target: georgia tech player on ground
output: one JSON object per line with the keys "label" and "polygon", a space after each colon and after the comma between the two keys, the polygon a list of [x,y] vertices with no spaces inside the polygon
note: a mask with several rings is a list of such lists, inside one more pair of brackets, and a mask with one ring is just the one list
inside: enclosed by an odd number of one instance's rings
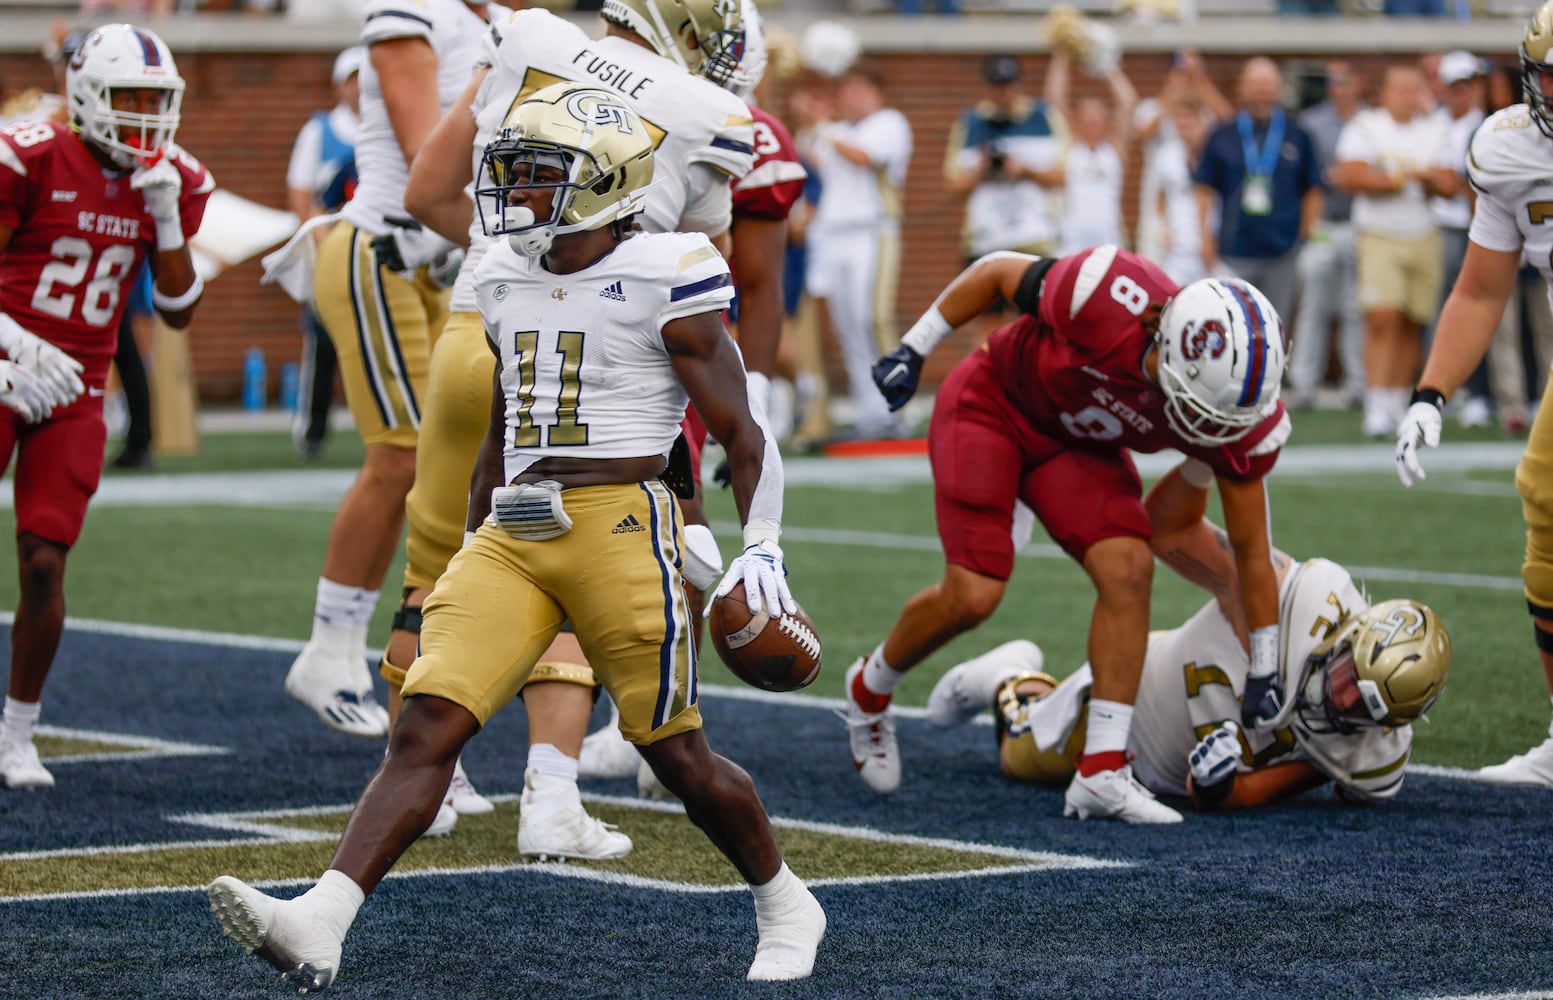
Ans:
{"label": "georgia tech player on ground", "polygon": [[[1442,692],[1452,660],[1449,638],[1434,612],[1414,601],[1392,600],[1371,607],[1343,568],[1323,558],[1297,564],[1275,548],[1283,642],[1279,655],[1280,680],[1294,707],[1286,725],[1269,733],[1240,728],[1241,694],[1249,672],[1244,615],[1239,606],[1235,564],[1224,532],[1204,518],[1207,492],[1192,485],[1179,466],[1152,488],[1146,502],[1154,527],[1153,550],[1160,559],[1215,597],[1178,629],[1151,634],[1128,744],[1136,776],[1153,793],[1191,796],[1201,808],[1259,806],[1335,780],[1349,798],[1388,798],[1400,788],[1411,741],[1410,722],[1429,708]],[[941,727],[959,725],[990,705],[995,711],[1002,769],[1012,778],[1046,784],[1068,782],[1083,743],[1092,675],[1087,665],[1060,684],[1041,672],[1042,656],[1034,643],[1018,640],[948,670],[929,697],[928,718]]]}
{"label": "georgia tech player on ground", "polygon": [[[702,231],[716,238],[730,222],[729,177],[747,174],[752,157],[750,117],[743,101],[687,70],[727,79],[738,58],[742,31],[737,11],[720,0],[615,0],[603,8],[608,35],[595,41],[572,24],[543,10],[526,10],[494,21],[483,59],[490,67],[445,115],[413,166],[406,201],[414,214],[450,238],[467,239],[470,255],[454,289],[449,322],[433,353],[422,450],[406,509],[410,527],[403,602],[382,670],[392,689],[397,689],[415,652],[419,607],[461,543],[468,471],[473,466],[488,413],[491,366],[473,291],[474,266],[490,243],[465,191],[487,142],[516,100],[556,80],[598,81],[629,98],[644,117],[657,145],[657,179],[647,196],[642,225],[649,231]],[[520,815],[519,846],[523,854],[594,858],[623,857],[631,848],[630,839],[586,815],[576,788],[577,764],[597,682],[573,635],[561,633],[524,690],[531,746]],[[702,590],[716,581],[722,561],[708,528],[687,524],[686,578]],[[605,288],[589,296],[599,311],[620,308],[622,291]],[[635,773],[639,760],[629,749],[629,773]]]}
{"label": "georgia tech player on ground", "polygon": [[313,711],[329,729],[374,739],[387,733],[388,715],[375,701],[365,658],[366,630],[403,525],[405,497],[413,481],[430,351],[446,317],[448,274],[427,265],[447,262],[452,245],[427,232],[406,213],[403,201],[408,166],[439,117],[467,83],[478,56],[487,4],[445,0],[369,0],[364,9],[360,38],[369,55],[361,71],[361,124],[355,148],[360,184],[337,224],[319,246],[313,282],[314,305],[336,349],[348,402],[366,450],[362,469],[339,506],[332,524],[318,587],[311,638],[286,675],[285,691]]}
{"label": "georgia tech player on ground", "polygon": [[[744,582],[752,605],[792,603],[779,546],[782,470],[775,443],[746,403],[742,362],[719,317],[732,295],[728,267],[704,234],[633,234],[632,218],[643,205],[655,158],[647,125],[617,93],[564,82],[540,89],[517,105],[488,149],[477,199],[488,232],[508,238],[491,246],[476,273],[476,292],[498,367],[489,428],[474,476],[468,524],[478,530],[452,561],[424,608],[420,654],[407,676],[388,756],[359,801],[328,872],[301,898],[282,902],[224,875],[209,886],[211,904],[225,932],[307,990],[325,987],[338,971],[341,941],[363,899],[432,819],[462,745],[521,688],[566,617],[621,711],[621,725],[688,813],[754,888],[759,937],[750,980],[795,979],[809,976],[826,923],[820,904],[784,863],[752,781],[738,766],[712,753],[701,729],[688,607],[679,570],[683,541],[676,498],[660,478],[689,396],[728,450],[747,547],[733,562],[718,592]],[[602,290],[618,291],[604,309],[594,303]],[[646,531],[618,533],[619,525],[642,525]]]}
{"label": "georgia tech player on ground", "polygon": [[[1456,281],[1438,317],[1435,337],[1409,409],[1397,432],[1396,462],[1399,476],[1407,487],[1426,477],[1419,456],[1420,445],[1437,446],[1441,437],[1443,404],[1477,366],[1488,348],[1523,259],[1536,266],[1546,281],[1553,282],[1553,179],[1548,168],[1553,159],[1553,1],[1538,8],[1525,32],[1520,49],[1526,104],[1508,106],[1489,117],[1475,133],[1468,156],[1468,177],[1477,195],[1465,258]],[[1523,569],[1524,592],[1534,623],[1534,637],[1548,689],[1553,693],[1553,404],[1553,382],[1549,381],[1515,477],[1528,531]],[[1547,740],[1525,753],[1477,772],[1481,781],[1553,787],[1553,730]]]}
{"label": "georgia tech player on ground", "polygon": [[111,23],[89,33],[67,65],[68,125],[22,120],[0,129],[0,347],[8,358],[0,400],[11,411],[0,415],[0,473],[16,454],[14,488],[20,592],[12,631],[9,691],[0,721],[0,775],[8,787],[48,787],[54,783],[31,742],[42,690],[59,642],[65,615],[63,580],[68,552],[78,540],[89,500],[98,486],[104,455],[103,390],[128,292],[148,262],[154,277],[153,303],[171,327],[186,327],[202,291],[186,241],[199,227],[214,181],[198,162],[174,144],[184,86],[167,45],[148,29]]}
{"label": "georgia tech player on ground", "polygon": [[1179,822],[1181,817],[1139,788],[1129,772],[1124,749],[1146,648],[1153,565],[1151,521],[1142,501],[1142,483],[1127,451],[1178,449],[1197,459],[1200,489],[1217,482],[1251,632],[1254,695],[1246,698],[1247,725],[1270,725],[1287,713],[1278,692],[1279,621],[1264,481],[1289,431],[1289,421],[1277,397],[1285,350],[1280,319],[1260,291],[1239,280],[1204,279],[1179,288],[1155,264],[1109,244],[1055,260],[1001,252],[983,258],[959,276],[872,374],[894,409],[910,399],[925,355],[952,329],[980,314],[1001,294],[1023,312],[953,370],[938,393],[929,436],[937,519],[947,561],[942,579],[909,599],[885,641],[849,669],[846,686],[852,759],[861,778],[878,792],[891,792],[900,782],[900,756],[888,705],[901,678],[936,649],[986,619],[1001,602],[1015,560],[1011,531],[1018,501],[1030,508],[1052,536],[1085,569],[1096,589],[1088,649],[1097,684],[1083,757],[1066,798],[1066,814],[1157,823]]}

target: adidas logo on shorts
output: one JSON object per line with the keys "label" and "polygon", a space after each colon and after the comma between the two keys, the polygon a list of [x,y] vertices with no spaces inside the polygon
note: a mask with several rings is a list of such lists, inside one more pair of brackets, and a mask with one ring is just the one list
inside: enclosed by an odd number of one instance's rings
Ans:
{"label": "adidas logo on shorts", "polygon": [[621,282],[617,280],[606,288],[600,292],[600,296],[617,301],[624,302],[626,299]]}
{"label": "adidas logo on shorts", "polygon": [[641,524],[634,515],[629,515],[612,529],[612,533],[619,534],[623,533],[638,532],[647,530],[645,526]]}

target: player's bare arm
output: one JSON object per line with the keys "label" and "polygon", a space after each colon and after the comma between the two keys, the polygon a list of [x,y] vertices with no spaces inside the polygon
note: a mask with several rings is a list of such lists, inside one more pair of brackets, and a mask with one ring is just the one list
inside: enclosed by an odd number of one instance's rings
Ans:
{"label": "player's bare arm", "polygon": [[[407,164],[413,161],[438,121],[439,111],[437,76],[438,61],[435,51],[427,40],[416,36],[375,42],[370,47],[369,58],[379,78],[383,101],[395,136],[400,146]],[[461,148],[467,162],[469,145]]]}
{"label": "player's bare arm", "polygon": [[750,412],[746,390],[745,374],[738,347],[727,333],[718,314],[709,312],[672,320],[663,326],[662,335],[677,375],[713,437],[726,447],[735,502],[742,522],[748,519],[751,499],[762,473],[767,442],[765,434]]}
{"label": "player's bare arm", "polygon": [[1188,776],[1187,787],[1194,804],[1198,809],[1239,809],[1259,807],[1296,796],[1326,783],[1331,779],[1308,761],[1288,761],[1252,771],[1236,774],[1230,781],[1228,791],[1215,797],[1198,789],[1193,778]]}
{"label": "player's bare arm", "polygon": [[1433,389],[1445,397],[1451,396],[1472,372],[1487,351],[1517,277],[1521,259],[1521,251],[1495,251],[1469,241],[1462,268],[1437,321],[1438,334],[1435,338],[1418,385],[1422,389]]}
{"label": "player's bare arm", "polygon": [[472,113],[473,102],[489,71],[486,66],[477,69],[469,84],[429,134],[411,163],[404,198],[405,209],[420,222],[450,241],[467,248],[469,226],[475,207],[464,189],[471,179],[472,163],[470,153],[478,131]]}
{"label": "player's bare arm", "polygon": [[468,509],[466,516],[466,531],[475,531],[490,513],[492,490],[504,482],[504,440],[506,431],[505,412],[506,399],[500,380],[500,365],[493,370],[492,400],[488,430],[482,443],[472,472]]}
{"label": "player's bare arm", "polygon": [[742,217],[731,230],[732,251],[739,268],[739,296],[740,314],[738,330],[739,343],[746,368],[752,372],[768,375],[774,370],[781,337],[784,313],[782,284],[780,280],[787,239],[786,220]]}
{"label": "player's bare arm", "polygon": [[1277,575],[1273,560],[1264,480],[1237,482],[1221,477],[1218,482],[1225,520],[1225,527],[1233,549],[1235,566],[1240,579],[1239,595],[1245,610],[1247,625],[1253,630],[1278,624],[1278,594]]}

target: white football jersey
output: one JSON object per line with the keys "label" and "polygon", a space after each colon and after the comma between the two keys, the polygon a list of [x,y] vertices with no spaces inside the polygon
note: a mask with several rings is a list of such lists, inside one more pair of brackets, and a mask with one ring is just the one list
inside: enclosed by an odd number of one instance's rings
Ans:
{"label": "white football jersey", "polygon": [[[1240,720],[1240,700],[1249,671],[1249,659],[1216,602],[1211,601],[1180,628],[1151,634],[1129,742],[1135,774],[1147,787],[1164,794],[1185,795],[1189,755],[1201,738],[1227,720]],[[1242,771],[1292,760],[1306,760],[1347,789],[1364,798],[1387,798],[1399,790],[1411,742],[1411,728],[1364,727],[1348,734],[1312,732],[1296,715],[1287,726],[1269,734],[1243,730]],[[1306,659],[1342,616],[1359,613],[1367,604],[1347,571],[1326,559],[1314,559],[1289,570],[1280,592],[1281,649],[1280,670],[1286,696],[1293,697]]]}
{"label": "white football jersey", "polygon": [[[676,231],[690,198],[690,165],[705,164],[730,177],[744,177],[753,163],[753,123],[747,106],[740,98],[650,50],[623,38],[608,36],[597,41],[573,24],[542,9],[528,9],[495,20],[486,36],[484,60],[493,66],[472,105],[478,129],[473,152],[473,176],[478,178],[484,149],[516,102],[537,89],[566,80],[604,87],[628,98],[655,138],[654,177],[639,223],[647,233]],[[477,210],[470,226],[470,245],[464,269],[469,272],[490,244]],[[475,308],[470,283],[456,282],[450,306],[456,312]]]}
{"label": "white football jersey", "polygon": [[1483,248],[1499,251],[1521,251],[1524,263],[1536,267],[1546,281],[1553,285],[1553,168],[1553,142],[1536,127],[1525,104],[1505,108],[1488,117],[1473,138],[1468,159],[1468,178],[1479,193],[1468,237]]}
{"label": "white football jersey", "polygon": [[1094,149],[1076,141],[1068,148],[1065,158],[1065,176],[1064,213],[1060,223],[1060,254],[1076,253],[1092,246],[1107,244],[1123,245],[1121,206],[1124,165],[1114,145],[1108,142]]}
{"label": "white football jersey", "polygon": [[478,305],[488,336],[497,348],[506,403],[505,472],[509,482],[537,460],[552,455],[597,459],[669,455],[688,401],[660,333],[670,320],[726,308],[734,296],[729,266],[704,234],[636,234],[586,269],[563,275],[546,271],[539,259],[521,256],[500,240],[491,245],[473,277]]}
{"label": "white football jersey", "polygon": [[906,175],[913,151],[913,134],[908,118],[895,108],[882,108],[854,123],[832,123],[833,138],[866,151],[871,158],[867,165],[857,165],[844,158],[830,142],[815,143],[810,154],[822,183],[820,198],[810,225],[810,231],[897,231],[902,217]]}
{"label": "white football jersey", "polygon": [[[437,83],[440,111],[445,113],[469,81],[478,58],[485,22],[462,0],[369,0],[362,15],[361,44],[368,47],[375,43],[408,38],[421,38],[431,45],[437,59]],[[392,127],[383,98],[379,78],[368,57],[360,68],[360,98],[361,122],[354,148],[359,181],[355,194],[343,210],[343,217],[362,230],[378,235],[386,230],[385,217],[409,217],[402,203],[408,176],[408,165]]]}

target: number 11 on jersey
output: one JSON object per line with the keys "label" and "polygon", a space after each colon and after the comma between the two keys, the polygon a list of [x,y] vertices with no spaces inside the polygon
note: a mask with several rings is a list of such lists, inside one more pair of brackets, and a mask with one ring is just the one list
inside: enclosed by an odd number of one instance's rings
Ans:
{"label": "number 11 on jersey", "polygon": [[[513,435],[513,446],[520,448],[536,448],[544,444],[550,446],[584,446],[588,444],[588,424],[579,421],[578,410],[582,388],[581,371],[585,333],[574,331],[559,331],[555,349],[548,353],[560,360],[541,365],[540,334],[537,330],[513,334],[513,349],[519,372],[519,384],[516,391],[518,407]],[[535,402],[538,379],[542,374],[549,382],[552,364],[557,369],[553,377],[558,386],[554,424],[543,427],[535,421],[532,411]]]}

